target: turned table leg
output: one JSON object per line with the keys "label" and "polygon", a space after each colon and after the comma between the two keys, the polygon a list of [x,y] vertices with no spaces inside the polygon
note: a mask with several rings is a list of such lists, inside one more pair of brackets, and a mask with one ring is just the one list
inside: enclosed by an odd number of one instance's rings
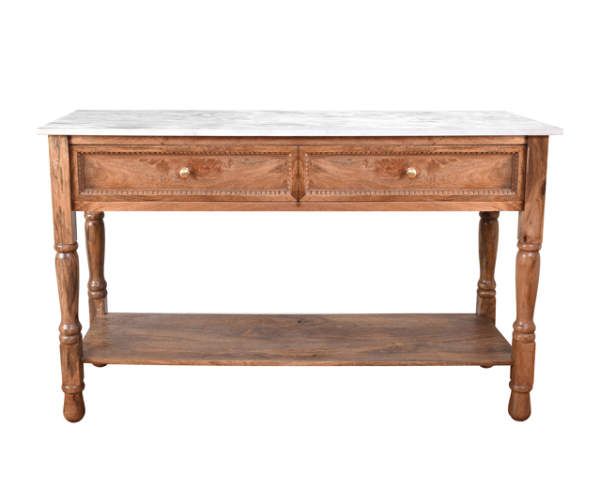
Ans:
{"label": "turned table leg", "polygon": [[479,249],[480,277],[478,282],[476,312],[478,316],[482,316],[494,322],[496,314],[496,285],[494,277],[497,253],[499,228],[498,223],[499,212],[480,212],[479,237]]}
{"label": "turned table leg", "polygon": [[546,169],[548,137],[528,137],[528,162],[526,175],[524,208],[519,215],[518,248],[516,263],[516,293],[517,315],[513,328],[512,360],[510,385],[511,393],[508,410],[514,420],[526,420],[531,414],[530,393],[533,385],[535,352],[535,325],[533,319],[540,269],[540,251],[542,244],[543,220],[546,180]]}
{"label": "turned table leg", "polygon": [[90,212],[85,212],[85,225],[86,243],[89,271],[88,292],[89,304],[90,322],[97,318],[95,317],[105,315],[107,311],[107,284],[104,275],[104,265],[105,245],[104,212]]}
{"label": "turned table leg", "polygon": [[[498,220],[499,212],[480,212],[479,235],[479,251],[480,275],[477,287],[477,291],[476,314],[486,318],[495,324],[496,306],[496,285],[494,276],[497,252],[499,228],[498,227]],[[480,365],[484,368],[489,368],[493,365]]]}
{"label": "turned table leg", "polygon": [[49,136],[54,229],[56,256],[56,269],[61,315],[59,334],[62,377],[62,387],[64,394],[64,417],[71,422],[79,421],[85,413],[85,409],[82,392],[84,388],[83,374],[81,325],[78,318],[79,284],[79,268],[77,248],[75,214],[72,210],[70,180],[68,139],[64,136]]}
{"label": "turned table leg", "polygon": [[[99,316],[106,314],[107,310],[107,285],[104,275],[105,238],[104,219],[104,212],[97,212],[89,211],[85,213],[85,224],[86,246],[89,270],[88,293],[90,324]],[[97,367],[103,367],[107,364],[93,363]]]}

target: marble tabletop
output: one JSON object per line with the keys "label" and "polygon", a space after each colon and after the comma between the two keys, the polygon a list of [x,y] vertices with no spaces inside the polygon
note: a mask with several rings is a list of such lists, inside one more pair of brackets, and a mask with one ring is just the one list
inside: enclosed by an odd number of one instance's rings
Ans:
{"label": "marble tabletop", "polygon": [[38,133],[50,135],[149,136],[281,136],[287,137],[306,136],[453,136],[553,135],[563,134],[560,128],[503,111],[271,111],[212,111],[190,110],[77,110],[38,129]]}

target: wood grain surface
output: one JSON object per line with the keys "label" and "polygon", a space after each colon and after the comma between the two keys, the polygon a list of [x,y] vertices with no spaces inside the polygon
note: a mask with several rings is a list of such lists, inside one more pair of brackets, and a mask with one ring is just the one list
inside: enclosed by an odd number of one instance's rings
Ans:
{"label": "wood grain surface", "polygon": [[111,313],[96,320],[84,339],[84,358],[86,362],[99,363],[219,365],[486,365],[511,364],[510,345],[489,320],[472,314],[366,314],[322,315],[225,315],[203,314],[123,314]]}

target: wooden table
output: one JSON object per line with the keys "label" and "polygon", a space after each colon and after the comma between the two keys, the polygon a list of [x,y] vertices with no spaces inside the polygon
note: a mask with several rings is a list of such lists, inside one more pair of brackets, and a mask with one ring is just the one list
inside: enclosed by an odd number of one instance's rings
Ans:
{"label": "wooden table", "polygon": [[[84,416],[83,364],[292,365],[511,365],[509,413],[515,420],[526,420],[530,414],[530,393],[533,382],[535,342],[534,307],[537,291],[542,238],[548,135],[562,133],[558,128],[503,112],[215,112],[188,111],[77,111],[38,130],[49,137],[57,278],[61,310],[60,343],[65,419],[76,422]],[[463,210],[480,212],[479,241],[480,271],[475,314],[282,315],[140,314],[108,313],[107,286],[104,276],[104,211],[187,210],[333,211],[344,210]],[[511,346],[495,326],[495,267],[498,237],[498,214],[502,211],[519,211],[518,250],[516,264],[517,311]],[[89,271],[88,291],[91,326],[83,339],[78,314],[79,271],[75,219],[76,212],[84,211]]]}

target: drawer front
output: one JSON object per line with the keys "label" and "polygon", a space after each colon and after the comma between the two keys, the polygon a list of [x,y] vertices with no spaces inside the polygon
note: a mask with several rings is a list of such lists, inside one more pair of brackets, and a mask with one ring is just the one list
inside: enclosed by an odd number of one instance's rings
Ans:
{"label": "drawer front", "polygon": [[479,201],[517,201],[522,199],[525,151],[524,146],[514,146],[472,147],[430,147],[425,150],[406,147],[390,147],[383,149],[373,149],[366,147],[329,147],[325,148],[307,147],[300,149],[302,192],[302,201],[456,201],[466,200]]}
{"label": "drawer front", "polygon": [[213,148],[180,148],[176,150],[165,148],[108,148],[74,147],[72,158],[74,163],[75,197],[80,200],[99,201],[146,200],[181,201],[295,201],[296,164],[297,148],[291,147]]}

